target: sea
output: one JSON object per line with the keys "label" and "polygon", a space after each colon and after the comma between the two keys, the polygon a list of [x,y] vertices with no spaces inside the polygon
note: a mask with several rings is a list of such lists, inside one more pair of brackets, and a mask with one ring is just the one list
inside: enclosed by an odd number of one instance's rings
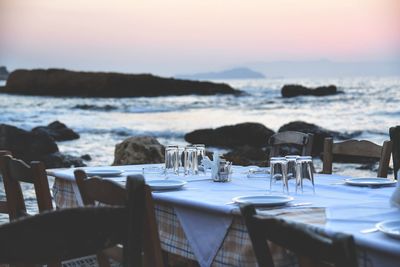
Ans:
{"label": "sea", "polygon": [[[175,144],[185,145],[184,135],[192,130],[204,128],[212,128],[246,122],[258,122],[275,131],[288,122],[299,120],[316,124],[327,129],[343,132],[361,131],[361,135],[357,137],[381,144],[389,138],[388,132],[390,127],[400,125],[400,77],[371,77],[305,78],[275,78],[240,80],[215,80],[229,85],[244,92],[242,96],[224,95],[200,96],[195,95],[181,96],[124,98],[92,98],[28,96],[0,94],[0,123],[10,124],[27,130],[59,120],[80,134],[80,140],[57,142],[61,152],[77,156],[89,154],[93,160],[85,162],[88,166],[110,165],[113,161],[115,145],[130,136],[145,135],[155,136],[163,145]],[[312,87],[334,84],[344,93],[325,97],[303,96],[292,98],[281,98],[281,87],[286,84],[299,84]],[[371,177],[377,174],[374,170],[361,168],[352,164],[335,164],[334,171],[339,174],[361,177]],[[26,187],[30,211],[35,209],[33,189]],[[318,172],[322,164],[317,159],[315,163]],[[0,198],[5,196],[1,187]]]}

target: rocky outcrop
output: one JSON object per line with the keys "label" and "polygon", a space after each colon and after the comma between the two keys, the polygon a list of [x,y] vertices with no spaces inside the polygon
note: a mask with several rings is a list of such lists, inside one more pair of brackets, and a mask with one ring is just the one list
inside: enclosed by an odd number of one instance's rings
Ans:
{"label": "rocky outcrop", "polygon": [[71,165],[78,166],[84,166],[83,161],[81,160],[72,160],[72,157],[60,153],[57,145],[52,137],[45,133],[29,132],[10,125],[0,124],[0,150],[7,150],[11,151],[14,157],[24,160],[25,162],[38,161],[44,161],[47,168],[66,167],[70,167]]}
{"label": "rocky outcrop", "polygon": [[41,134],[46,134],[52,137],[56,141],[63,141],[70,140],[79,139],[79,134],[74,131],[66,126],[66,125],[58,121],[54,121],[47,126],[41,126],[33,128],[31,132]]}
{"label": "rocky outcrop", "polygon": [[248,166],[250,165],[263,166],[267,166],[268,162],[268,153],[265,149],[257,147],[246,146],[242,146],[242,147],[237,148],[223,155],[225,159],[231,162],[236,165]]}
{"label": "rocky outcrop", "polygon": [[263,125],[258,123],[242,123],[240,124],[220,127],[215,129],[202,129],[193,131],[185,135],[185,140],[188,142],[193,144],[198,143],[204,144],[208,146],[222,147],[233,148],[243,146],[262,147],[266,146],[269,138],[271,136],[274,134],[274,130],[269,129]]}
{"label": "rocky outcrop", "polygon": [[335,85],[324,86],[313,88],[311,88],[305,87],[301,85],[297,85],[293,84],[295,85],[284,85],[282,89],[281,90],[282,97],[292,97],[308,95],[317,96],[321,96],[334,95],[340,93]]}
{"label": "rocky outcrop", "polygon": [[60,69],[38,69],[34,70],[18,70],[14,71],[10,74],[5,87],[1,91],[9,93],[32,95],[65,96],[96,97],[129,97],[179,95],[187,95],[191,94],[202,95],[225,94],[239,94],[240,91],[233,89],[229,85],[221,83],[202,82],[182,80],[170,78],[164,78],[147,74],[128,74],[97,72],[79,72]]}
{"label": "rocky outcrop", "polygon": [[8,76],[9,76],[9,72],[7,71],[6,67],[2,66],[0,66],[0,80],[7,80]]}
{"label": "rocky outcrop", "polygon": [[335,131],[329,130],[311,123],[307,123],[303,121],[294,121],[284,125],[279,128],[278,132],[291,131],[296,131],[306,133],[312,133],[314,136],[312,153],[314,156],[318,156],[322,153],[323,149],[324,139],[328,137],[332,137],[336,139],[350,139],[356,136],[361,134],[361,132],[347,133],[342,133]]}
{"label": "rocky outcrop", "polygon": [[139,164],[162,163],[164,162],[164,154],[165,148],[154,137],[146,136],[138,136],[136,137],[131,137],[116,145],[115,150],[114,157],[114,161],[113,165],[120,165]]}

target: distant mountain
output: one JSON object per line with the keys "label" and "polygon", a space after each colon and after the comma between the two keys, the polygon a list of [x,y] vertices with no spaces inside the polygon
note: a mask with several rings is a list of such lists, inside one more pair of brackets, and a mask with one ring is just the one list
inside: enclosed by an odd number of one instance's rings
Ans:
{"label": "distant mountain", "polygon": [[230,69],[217,72],[211,72],[192,74],[187,74],[177,75],[174,77],[184,79],[198,80],[219,79],[256,79],[265,78],[265,76],[261,73],[252,70],[248,68],[232,68],[234,69]]}
{"label": "distant mountain", "polygon": [[1,66],[0,67],[0,80],[7,80],[9,73],[6,68],[7,67]]}

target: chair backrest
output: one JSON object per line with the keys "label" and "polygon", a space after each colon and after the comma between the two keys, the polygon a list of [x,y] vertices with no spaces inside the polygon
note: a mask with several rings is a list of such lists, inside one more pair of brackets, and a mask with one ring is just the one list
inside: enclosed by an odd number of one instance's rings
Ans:
{"label": "chair backrest", "polygon": [[399,179],[397,172],[399,171],[400,167],[400,126],[395,126],[397,127],[391,127],[389,131],[390,139],[392,143],[392,157],[394,173],[396,179]]}
{"label": "chair backrest", "polygon": [[126,203],[122,206],[90,207],[66,209],[48,212],[25,218],[0,226],[0,240],[7,240],[7,242],[0,242],[0,263],[19,264],[40,264],[59,259],[66,260],[92,254],[119,243],[124,244],[124,266],[142,266],[143,236],[143,217],[145,212],[144,181],[141,177],[129,177],[126,186],[128,194]]}
{"label": "chair backrest", "polygon": [[334,143],[332,138],[325,138],[324,142],[323,163],[323,173],[328,174],[332,174],[332,164],[335,156],[346,157],[346,162],[358,162],[364,158],[375,160],[379,162],[377,177],[387,177],[389,167],[389,163],[392,149],[391,141],[384,141],[383,145],[381,146],[366,140],[348,140]]}
{"label": "chair backrest", "polygon": [[313,143],[313,134],[310,134],[293,131],[287,131],[285,132],[280,132],[275,134],[270,137],[269,142],[271,146],[270,157],[280,156],[284,156],[281,150],[283,146],[295,146],[301,149],[301,156],[311,156],[311,154]]}
{"label": "chair backrest", "polygon": [[313,227],[298,223],[286,221],[272,216],[265,216],[257,215],[254,206],[246,204],[240,207],[242,215],[243,215],[258,263],[260,267],[274,266],[273,260],[269,248],[268,241],[287,249],[296,254],[299,258],[299,265],[308,267],[317,266],[326,266],[322,264],[329,264],[338,267],[354,267],[358,266],[354,241],[352,235],[341,234],[327,235]]}
{"label": "chair backrest", "polygon": [[[82,170],[76,170],[74,174],[84,205],[92,205],[99,203],[109,205],[119,205],[125,202],[127,195],[126,190],[118,184],[108,179],[102,179],[98,177],[87,178],[86,173]],[[159,267],[164,266],[160,240],[154,210],[154,205],[151,193],[151,189],[148,185],[144,185],[145,211],[144,215],[141,219],[145,221],[144,232],[145,236],[144,245],[144,254],[145,266],[150,266]],[[144,176],[136,175],[142,178]]]}
{"label": "chair backrest", "polygon": [[10,220],[14,220],[22,216],[26,216],[27,212],[26,208],[20,183],[21,182],[29,183],[34,185],[39,212],[41,212],[53,209],[52,199],[51,196],[46,172],[44,164],[41,162],[31,162],[30,166],[20,160],[16,159],[9,155],[4,155],[0,157],[0,169],[3,176],[3,181],[5,189],[8,209]]}
{"label": "chair backrest", "polygon": [[[2,201],[4,200],[0,201],[0,213],[7,214],[9,214],[8,208],[7,201]],[[0,150],[0,157],[6,155],[12,155],[10,151],[4,150]],[[0,170],[0,175],[2,178],[1,168]]]}

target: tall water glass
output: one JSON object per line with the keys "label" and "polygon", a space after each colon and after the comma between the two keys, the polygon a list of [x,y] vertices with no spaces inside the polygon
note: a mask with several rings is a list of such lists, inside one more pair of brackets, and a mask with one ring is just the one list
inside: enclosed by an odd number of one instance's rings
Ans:
{"label": "tall water glass", "polygon": [[165,174],[174,173],[174,174],[178,174],[179,168],[179,151],[178,146],[174,145],[170,145],[165,148]]}
{"label": "tall water glass", "polygon": [[285,157],[287,161],[287,174],[288,180],[298,177],[296,175],[296,160],[301,156],[297,155],[287,155]]}
{"label": "tall water glass", "polygon": [[195,146],[186,146],[184,152],[184,171],[185,175],[194,175],[198,174],[198,165],[197,154],[197,150]]}
{"label": "tall water glass", "polygon": [[204,159],[205,155],[205,145],[203,144],[195,144],[194,147],[196,147],[197,155],[197,162],[198,172],[201,173],[205,174],[206,170],[205,169],[202,165],[202,160]]}
{"label": "tall water glass", "polygon": [[301,156],[296,159],[296,193],[298,190],[298,188],[300,188],[302,193],[304,189],[303,186],[303,180],[306,179],[311,181],[313,191],[315,194],[315,188],[313,170],[313,166],[312,157],[310,156]]}
{"label": "tall water glass", "polygon": [[288,162],[285,157],[271,157],[270,160],[270,190],[272,190],[273,183],[274,184],[282,182],[282,187],[284,193],[285,191],[289,193],[288,181],[287,172],[287,166]]}

